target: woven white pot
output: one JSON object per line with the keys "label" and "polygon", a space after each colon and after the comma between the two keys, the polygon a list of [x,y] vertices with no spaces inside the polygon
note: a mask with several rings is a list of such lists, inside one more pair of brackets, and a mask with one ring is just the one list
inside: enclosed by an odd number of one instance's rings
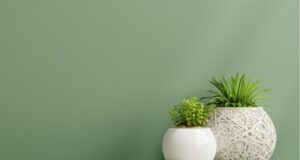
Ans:
{"label": "woven white pot", "polygon": [[163,155],[164,153],[165,160],[213,160],[215,156],[216,152],[216,141],[211,129],[207,128],[204,128],[197,127],[193,128],[169,128],[165,134],[162,145]]}
{"label": "woven white pot", "polygon": [[276,134],[274,126],[271,119],[267,114],[262,107],[217,107],[215,111],[211,114],[210,119],[208,126],[212,129],[217,141],[217,149],[216,160],[270,160],[274,150],[276,142]]}

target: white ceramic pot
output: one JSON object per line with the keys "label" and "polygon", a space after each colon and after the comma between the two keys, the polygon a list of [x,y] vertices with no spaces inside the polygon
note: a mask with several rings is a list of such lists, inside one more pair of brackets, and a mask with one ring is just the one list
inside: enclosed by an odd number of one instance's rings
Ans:
{"label": "white ceramic pot", "polygon": [[211,129],[207,128],[201,128],[196,127],[194,128],[169,128],[165,134],[163,141],[162,146],[163,153],[166,160],[213,160],[216,153],[216,141]]}
{"label": "white ceramic pot", "polygon": [[274,126],[271,119],[267,114],[262,107],[217,107],[215,111],[211,114],[210,119],[208,126],[212,129],[217,141],[217,149],[216,160],[270,160],[274,150],[276,142],[276,134]]}

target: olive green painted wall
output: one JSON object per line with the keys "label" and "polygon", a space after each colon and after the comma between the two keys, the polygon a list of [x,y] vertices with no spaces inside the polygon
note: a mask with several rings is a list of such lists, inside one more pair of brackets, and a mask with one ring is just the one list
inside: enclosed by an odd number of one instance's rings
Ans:
{"label": "olive green painted wall", "polygon": [[229,75],[237,72],[249,74],[252,78],[264,80],[263,86],[271,88],[270,101],[262,104],[268,104],[267,111],[274,121],[278,136],[278,143],[272,160],[298,160],[298,133],[299,129],[298,116],[298,81],[299,77],[298,62],[298,0],[205,0],[192,1],[172,0],[155,0],[151,1],[133,0],[54,0],[50,1],[38,0],[0,0],[0,151],[0,160],[162,160],[160,144],[163,134],[170,124],[168,113],[170,107],[185,97],[205,95],[210,86],[208,82],[212,76]]}

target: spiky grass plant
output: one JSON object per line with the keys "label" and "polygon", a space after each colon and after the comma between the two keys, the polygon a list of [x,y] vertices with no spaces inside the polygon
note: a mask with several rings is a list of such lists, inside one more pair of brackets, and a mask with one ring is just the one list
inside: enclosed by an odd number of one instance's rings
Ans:
{"label": "spiky grass plant", "polygon": [[261,95],[268,91],[268,89],[259,89],[257,85],[261,82],[257,80],[255,81],[251,81],[244,73],[241,77],[239,74],[234,75],[236,76],[232,76],[228,78],[220,77],[222,78],[217,79],[213,77],[211,81],[209,82],[218,90],[208,90],[211,94],[210,96],[201,98],[202,99],[208,99],[208,104],[214,104],[218,107],[256,107],[258,102],[256,101],[261,100],[266,98]]}
{"label": "spiky grass plant", "polygon": [[188,99],[183,99],[180,103],[174,106],[170,112],[170,115],[174,125],[177,127],[201,127],[205,126],[206,123],[208,118],[209,112],[214,108],[211,106],[207,106],[197,98],[193,97]]}

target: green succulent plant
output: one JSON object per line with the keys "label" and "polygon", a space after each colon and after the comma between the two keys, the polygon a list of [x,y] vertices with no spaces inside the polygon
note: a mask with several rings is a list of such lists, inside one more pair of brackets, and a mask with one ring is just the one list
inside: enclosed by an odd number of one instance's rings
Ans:
{"label": "green succulent plant", "polygon": [[188,99],[183,99],[180,103],[174,106],[170,112],[170,115],[173,122],[176,127],[201,127],[205,126],[209,113],[213,108],[212,106],[207,106],[197,98],[193,97]]}
{"label": "green succulent plant", "polygon": [[260,100],[267,99],[261,95],[263,94],[269,91],[269,90],[264,88],[260,89],[257,85],[261,82],[257,80],[256,81],[252,81],[244,74],[240,76],[239,74],[234,75],[236,76],[232,76],[228,78],[220,77],[222,78],[217,79],[213,77],[211,81],[209,82],[218,90],[208,90],[208,92],[212,94],[210,96],[201,98],[201,100],[206,99],[208,99],[208,104],[215,104],[217,108],[218,107],[256,107],[257,105],[257,101]]}

